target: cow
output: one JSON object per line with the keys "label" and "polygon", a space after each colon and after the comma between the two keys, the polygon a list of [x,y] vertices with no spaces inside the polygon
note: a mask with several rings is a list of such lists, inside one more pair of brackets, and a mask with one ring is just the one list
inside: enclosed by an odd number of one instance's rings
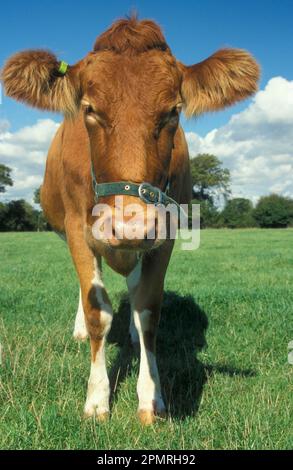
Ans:
{"label": "cow", "polygon": [[[147,183],[159,196],[166,195],[167,186],[169,196],[179,204],[189,204],[191,197],[191,184],[188,149],[184,133],[178,122],[182,108],[187,117],[197,116],[203,113],[222,109],[248,97],[256,92],[259,75],[259,67],[255,59],[245,50],[228,48],[221,49],[203,61],[187,67],[174,57],[159,26],[155,22],[131,17],[116,21],[110,28],[97,37],[92,51],[71,67],[48,50],[30,50],[17,53],[7,60],[1,73],[6,95],[38,108],[62,113],[65,117],[50,146],[41,193],[41,205],[52,228],[67,240],[80,283],[80,295],[74,330],[75,339],[84,340],[89,336],[91,352],[91,367],[84,411],[85,417],[95,417],[98,422],[108,419],[110,389],[105,360],[105,341],[110,328],[113,315],[110,301],[102,280],[102,259],[114,270],[126,278],[130,298],[131,316],[129,331],[132,343],[140,347],[140,363],[137,387],[139,420],[145,425],[154,423],[157,418],[166,415],[156,359],[156,335],[160,317],[165,275],[174,244],[170,236],[163,240],[157,237],[157,220],[149,221],[146,209],[151,201],[137,196],[142,184]],[[97,201],[108,205],[115,220],[115,198],[118,192],[125,205],[135,203],[145,215],[141,225],[143,236],[139,238],[124,237],[125,230],[131,226],[131,216],[123,214],[111,232],[100,238],[93,236],[93,227],[98,218],[93,215],[93,208]],[[148,237],[150,229],[156,234],[153,238]]]}

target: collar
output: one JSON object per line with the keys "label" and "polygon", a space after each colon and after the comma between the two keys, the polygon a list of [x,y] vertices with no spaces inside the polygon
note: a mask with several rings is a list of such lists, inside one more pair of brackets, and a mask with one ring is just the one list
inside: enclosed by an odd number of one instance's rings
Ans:
{"label": "collar", "polygon": [[92,185],[96,201],[97,203],[100,197],[114,195],[126,195],[138,197],[144,202],[148,204],[153,204],[157,206],[161,205],[166,206],[170,204],[175,204],[179,210],[182,210],[179,204],[172,198],[168,194],[170,185],[168,179],[165,190],[164,192],[161,189],[146,182],[138,183],[134,183],[130,181],[124,181],[101,183],[97,182],[94,171],[93,164],[91,164],[91,169]]}

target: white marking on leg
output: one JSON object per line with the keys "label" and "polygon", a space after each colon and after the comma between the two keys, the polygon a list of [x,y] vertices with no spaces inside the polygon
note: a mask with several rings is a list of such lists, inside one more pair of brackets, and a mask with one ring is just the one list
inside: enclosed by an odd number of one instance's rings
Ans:
{"label": "white marking on leg", "polygon": [[129,292],[131,310],[130,321],[129,332],[131,339],[132,344],[138,343],[139,341],[139,337],[138,332],[135,325],[134,319],[134,315],[133,311],[134,309],[133,305],[135,290],[139,283],[141,275],[141,269],[142,265],[141,260],[139,260],[135,267],[127,277],[126,280]]}
{"label": "white marking on leg", "polygon": [[87,417],[91,416],[104,414],[109,412],[109,402],[110,390],[109,381],[106,368],[105,357],[105,349],[104,345],[105,341],[105,337],[102,341],[101,347],[97,353],[95,359],[91,364],[90,377],[89,376],[87,396],[84,412]]}
{"label": "white marking on leg", "polygon": [[140,356],[140,365],[139,376],[137,384],[137,390],[139,401],[139,410],[148,410],[159,413],[164,412],[165,407],[161,392],[160,380],[157,365],[155,354],[147,349],[144,342],[144,333],[149,331],[149,325],[152,312],[148,310],[145,310],[140,313],[135,310],[134,313],[134,320],[139,335],[141,355]]}
{"label": "white marking on leg", "polygon": [[82,306],[81,288],[79,291],[79,303],[75,321],[74,331],[73,335],[75,339],[79,341],[83,341],[87,339],[88,335],[85,320],[83,305]]}
{"label": "white marking on leg", "polygon": [[110,329],[113,315],[111,305],[105,301],[103,294],[104,286],[101,277],[101,273],[95,259],[94,262],[94,277],[91,284],[95,287],[96,295],[100,308],[100,321],[103,328],[103,336],[100,349],[97,351],[95,359],[91,364],[91,369],[88,384],[88,389],[86,402],[84,411],[86,416],[101,415],[109,412],[109,403],[110,389],[105,360],[105,339]]}
{"label": "white marking on leg", "polygon": [[113,317],[113,313],[111,305],[105,300],[103,296],[103,291],[106,296],[105,288],[102,279],[100,270],[96,259],[94,259],[94,276],[92,280],[92,284],[95,288],[96,293],[96,297],[100,307],[100,320],[104,327],[104,334],[107,335],[110,329]]}

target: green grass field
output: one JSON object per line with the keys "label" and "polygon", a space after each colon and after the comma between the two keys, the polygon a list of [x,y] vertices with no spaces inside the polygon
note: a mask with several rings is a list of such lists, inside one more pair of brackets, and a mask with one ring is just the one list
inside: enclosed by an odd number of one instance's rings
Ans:
{"label": "green grass field", "polygon": [[108,368],[113,386],[112,415],[109,422],[100,424],[82,419],[90,363],[89,344],[77,344],[71,339],[78,300],[78,283],[66,245],[53,233],[32,233],[0,234],[0,340],[2,344],[2,362],[0,369],[0,448],[5,449],[289,449],[293,447],[293,367],[287,363],[287,344],[293,337],[293,230],[208,230],[202,232],[200,249],[194,252],[175,250],[166,279],[166,291],[158,340],[158,360],[164,394],[169,411],[169,418],[147,428],[141,426],[136,417],[136,385],[138,362],[129,345],[127,334],[129,309],[125,296],[125,280],[105,268],[105,280],[115,313],[112,330],[108,338],[107,355]]}

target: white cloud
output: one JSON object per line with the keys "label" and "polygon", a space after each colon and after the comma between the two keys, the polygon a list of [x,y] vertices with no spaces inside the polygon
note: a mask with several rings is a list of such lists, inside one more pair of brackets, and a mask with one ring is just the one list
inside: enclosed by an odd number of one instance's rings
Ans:
{"label": "white cloud", "polygon": [[50,119],[37,120],[35,125],[25,127],[13,133],[9,131],[9,123],[6,121],[0,121],[0,162],[12,168],[12,178],[14,182],[13,188],[8,187],[6,193],[1,195],[1,199],[9,199],[24,198],[32,203],[34,190],[42,183],[45,165],[46,157],[50,143],[55,133],[59,126],[59,124]]}
{"label": "white cloud", "polygon": [[281,77],[275,77],[268,82],[264,90],[258,92],[249,106],[243,111],[233,116],[228,123],[219,129],[215,129],[202,138],[194,132],[186,132],[190,153],[193,157],[198,153],[212,153],[216,155],[223,161],[224,165],[230,169],[232,177],[232,190],[234,196],[249,197],[255,202],[260,195],[276,192],[293,197],[293,81],[289,81]]}
{"label": "white cloud", "polygon": [[3,133],[9,129],[9,122],[6,120],[0,120],[0,134]]}

